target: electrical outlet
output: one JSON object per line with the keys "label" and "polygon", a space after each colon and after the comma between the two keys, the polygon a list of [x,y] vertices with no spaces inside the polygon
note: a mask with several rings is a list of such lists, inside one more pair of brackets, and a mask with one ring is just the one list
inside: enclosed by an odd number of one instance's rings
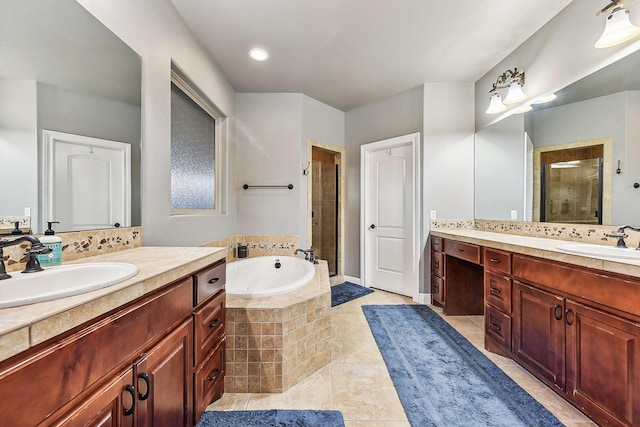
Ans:
{"label": "electrical outlet", "polygon": [[430,210],[430,219],[435,220],[436,218],[436,210]]}
{"label": "electrical outlet", "polygon": [[511,210],[511,220],[517,220],[517,210]]}
{"label": "electrical outlet", "polygon": [[30,207],[25,207],[24,210],[24,216],[28,217],[32,216],[31,215]]}

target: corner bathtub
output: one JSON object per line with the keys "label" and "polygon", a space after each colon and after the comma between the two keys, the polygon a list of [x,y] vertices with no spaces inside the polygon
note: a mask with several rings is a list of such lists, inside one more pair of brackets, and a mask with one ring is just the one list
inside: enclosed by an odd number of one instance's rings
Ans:
{"label": "corner bathtub", "polygon": [[[269,296],[288,292],[307,284],[315,275],[315,265],[299,257],[287,256],[261,256],[232,262],[227,265],[226,280],[226,291],[228,296],[248,298]],[[279,261],[280,268],[275,267]]]}

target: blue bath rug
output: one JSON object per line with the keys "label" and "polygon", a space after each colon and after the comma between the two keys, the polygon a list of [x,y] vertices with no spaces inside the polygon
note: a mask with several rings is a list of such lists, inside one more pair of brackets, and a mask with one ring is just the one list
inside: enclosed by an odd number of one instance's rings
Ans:
{"label": "blue bath rug", "polygon": [[337,411],[301,410],[255,410],[251,411],[208,411],[204,413],[196,427],[321,427],[345,427],[344,420],[341,412]]}
{"label": "blue bath rug", "polygon": [[409,420],[413,427],[440,426],[489,426],[493,427],[542,426],[563,426],[563,424],[437,314],[426,305],[364,305],[363,310]]}
{"label": "blue bath rug", "polygon": [[350,301],[366,295],[370,293],[374,292],[373,289],[368,288],[349,282],[344,282],[344,283],[337,285],[331,287],[331,306],[333,307]]}

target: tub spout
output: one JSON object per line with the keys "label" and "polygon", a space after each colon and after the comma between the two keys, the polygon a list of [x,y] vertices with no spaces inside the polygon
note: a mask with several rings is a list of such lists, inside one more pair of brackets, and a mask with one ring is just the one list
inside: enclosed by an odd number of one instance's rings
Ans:
{"label": "tub spout", "polygon": [[318,264],[318,259],[315,257],[313,248],[310,248],[306,250],[300,249],[296,249],[293,255],[297,255],[300,251],[301,252],[305,254],[305,260],[307,260],[314,264]]}

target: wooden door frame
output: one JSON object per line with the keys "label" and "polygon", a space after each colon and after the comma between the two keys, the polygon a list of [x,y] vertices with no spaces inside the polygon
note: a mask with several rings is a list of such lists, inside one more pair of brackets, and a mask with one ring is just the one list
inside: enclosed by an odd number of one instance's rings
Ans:
{"label": "wooden door frame", "polygon": [[420,289],[419,272],[421,236],[421,199],[420,132],[409,134],[374,142],[361,145],[361,160],[360,167],[361,171],[360,194],[360,271],[362,285],[368,287],[367,277],[368,253],[366,249],[369,242],[366,224],[370,224],[369,217],[370,201],[367,195],[369,191],[370,165],[371,152],[407,145],[407,139],[411,139],[412,154],[413,158],[414,209],[412,231],[414,238],[413,248],[414,252],[414,258],[411,263],[413,271],[412,286],[412,297],[414,301],[418,302]]}
{"label": "wooden door frame", "polygon": [[[336,163],[339,167],[338,212],[338,254],[336,275],[330,278],[331,285],[344,283],[344,253],[345,231],[344,223],[345,219],[345,195],[346,191],[345,148],[336,146],[310,139],[307,140],[308,164],[307,175],[311,169],[312,159],[312,151],[314,147],[320,149],[334,153],[336,156]],[[309,247],[313,247],[312,236],[312,197],[313,193],[312,184],[312,179],[307,179],[307,238],[309,243]]]}

